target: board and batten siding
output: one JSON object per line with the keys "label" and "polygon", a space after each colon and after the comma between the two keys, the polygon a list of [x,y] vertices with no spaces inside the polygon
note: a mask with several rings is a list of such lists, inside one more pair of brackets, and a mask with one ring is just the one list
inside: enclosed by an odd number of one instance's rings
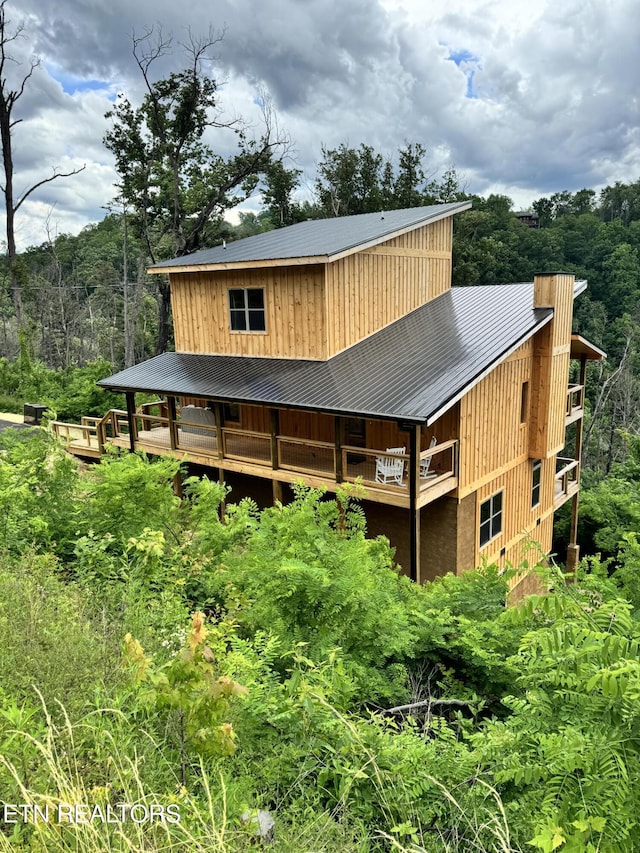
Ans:
{"label": "board and batten siding", "polygon": [[568,384],[573,306],[574,275],[557,273],[553,274],[536,275],[534,279],[534,304],[538,307],[554,307],[553,320],[536,334],[534,341],[533,385],[530,445],[530,456],[541,458],[559,453],[564,445],[565,437],[565,409]]}
{"label": "board and batten siding", "polygon": [[[287,358],[302,358],[323,359],[327,357],[325,321],[324,278],[323,266],[318,265],[279,267],[228,271],[173,273],[171,277],[171,292],[176,352],[223,354]],[[264,288],[266,332],[231,332],[230,325],[228,291],[232,288]]]}
{"label": "board and batten siding", "polygon": [[[529,425],[528,410],[530,406],[533,346],[532,341],[527,341],[464,396],[460,402],[460,440],[459,493],[460,499],[481,487],[487,481],[528,457],[529,449]],[[528,398],[524,422],[522,422],[522,387],[525,382],[529,383],[527,392]]]}
{"label": "board and batten siding", "polygon": [[[539,561],[551,550],[552,536],[555,475],[555,459],[542,460],[540,484],[540,502],[532,508],[532,482],[533,460],[527,459],[514,466],[501,475],[484,484],[476,493],[476,566],[485,559],[502,567],[508,562],[515,567],[525,559],[532,563]],[[499,491],[503,491],[503,521],[501,533],[481,548],[479,544],[480,510],[482,503]]]}
{"label": "board and batten siding", "polygon": [[452,219],[448,218],[415,230],[329,264],[326,268],[327,346],[330,357],[374,333],[449,289],[451,280]]}

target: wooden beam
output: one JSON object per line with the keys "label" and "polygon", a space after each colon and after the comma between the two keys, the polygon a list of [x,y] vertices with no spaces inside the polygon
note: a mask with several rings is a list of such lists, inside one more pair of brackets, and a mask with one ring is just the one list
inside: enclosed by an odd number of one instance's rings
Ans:
{"label": "wooden beam", "polygon": [[129,432],[129,448],[131,452],[135,452],[136,448],[136,427],[135,416],[136,412],[135,405],[135,392],[126,392],[127,417]]}
{"label": "wooden beam", "polygon": [[168,398],[169,431],[170,445],[171,449],[175,450],[177,447],[177,421],[176,398],[171,395]]}
{"label": "wooden beam", "polygon": [[411,579],[419,583],[421,578],[420,567],[420,509],[418,505],[419,489],[420,443],[420,426],[416,425],[410,430],[409,473],[409,504],[410,526],[410,573]]}
{"label": "wooden beam", "polygon": [[277,470],[279,467],[279,459],[277,439],[279,431],[279,414],[277,408],[270,408],[270,432],[271,466],[273,470]]}
{"label": "wooden beam", "polygon": [[217,455],[220,460],[224,459],[223,436],[223,417],[222,404],[219,402],[214,402],[214,410],[216,425],[217,451]]}
{"label": "wooden beam", "polygon": [[342,447],[345,442],[345,420],[339,416],[335,416],[334,423],[335,449],[335,465],[336,483],[343,483],[343,458]]}

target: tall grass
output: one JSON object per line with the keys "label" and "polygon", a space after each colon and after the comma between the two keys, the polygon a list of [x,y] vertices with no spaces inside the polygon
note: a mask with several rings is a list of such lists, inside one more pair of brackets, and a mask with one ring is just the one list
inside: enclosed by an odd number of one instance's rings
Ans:
{"label": "tall grass", "polygon": [[[13,830],[10,835],[0,833],[0,852],[32,851],[88,853],[115,851],[126,853],[152,853],[161,851],[205,853],[221,853],[243,849],[243,840],[227,828],[224,783],[220,780],[221,796],[213,797],[209,778],[202,767],[199,780],[200,795],[194,800],[176,781],[174,794],[149,790],[143,782],[139,756],[135,750],[132,758],[116,741],[107,728],[99,725],[100,735],[109,754],[108,760],[110,781],[103,787],[88,788],[85,779],[87,756],[77,742],[84,740],[85,730],[92,725],[90,718],[73,725],[64,708],[60,705],[62,724],[55,724],[43,703],[47,723],[45,733],[39,738],[22,729],[8,733],[27,742],[37,754],[39,765],[39,790],[27,784],[25,768],[0,754],[0,768],[5,771],[15,787],[15,795],[21,805],[38,806],[42,815],[48,812],[49,819],[9,825],[5,823],[4,830]],[[100,806],[105,814],[108,803],[114,808],[116,817],[121,815],[119,804],[139,804],[135,821],[124,815],[122,821],[106,822],[97,817],[94,821],[67,822],[64,817],[58,823],[58,807],[62,806],[63,816],[68,813],[68,806]],[[103,709],[93,714],[111,716],[121,714],[115,709]],[[176,806],[179,810],[180,822],[168,822],[167,817],[176,816]],[[144,816],[151,813],[151,806],[155,807],[155,820],[143,820]],[[171,804],[173,811],[165,811]]]}

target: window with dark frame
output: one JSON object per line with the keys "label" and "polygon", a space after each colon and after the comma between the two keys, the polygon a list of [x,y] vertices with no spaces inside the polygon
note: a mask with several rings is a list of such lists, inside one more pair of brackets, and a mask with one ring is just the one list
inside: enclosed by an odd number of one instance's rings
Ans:
{"label": "window with dark frame", "polygon": [[520,422],[522,424],[526,423],[528,418],[529,398],[529,381],[522,382],[521,397]]}
{"label": "window with dark frame", "polygon": [[534,460],[532,468],[532,486],[531,507],[533,508],[540,504],[541,490],[541,470],[542,464],[541,460]]}
{"label": "window with dark frame", "polygon": [[481,504],[480,509],[479,543],[481,548],[482,547],[502,532],[503,491],[499,491],[493,495]]}
{"label": "window with dark frame", "polygon": [[257,332],[266,330],[264,299],[264,290],[260,288],[234,288],[228,290],[229,298],[230,326],[232,331],[248,331]]}
{"label": "window with dark frame", "polygon": [[223,417],[224,423],[233,422],[240,422],[240,409],[239,404],[233,403],[223,403]]}

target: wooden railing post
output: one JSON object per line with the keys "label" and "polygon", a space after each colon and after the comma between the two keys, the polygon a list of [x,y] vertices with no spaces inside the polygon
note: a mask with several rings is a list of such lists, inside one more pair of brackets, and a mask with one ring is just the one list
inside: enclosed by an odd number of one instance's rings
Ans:
{"label": "wooden railing post", "polygon": [[224,458],[223,433],[223,413],[222,404],[219,402],[214,402],[214,411],[216,426],[217,451],[218,459],[221,460]]}

